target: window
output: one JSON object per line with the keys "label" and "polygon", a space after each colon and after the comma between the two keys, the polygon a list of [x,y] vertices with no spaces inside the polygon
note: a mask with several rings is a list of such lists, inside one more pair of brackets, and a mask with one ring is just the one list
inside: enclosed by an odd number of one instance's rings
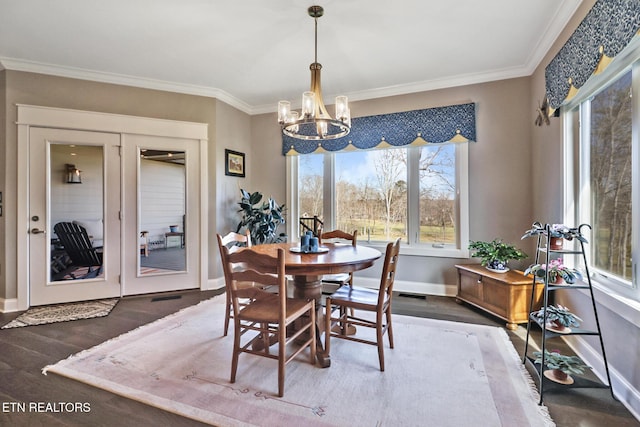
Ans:
{"label": "window", "polygon": [[298,186],[299,190],[299,212],[301,217],[311,217],[316,216],[323,218],[323,165],[324,155],[311,155],[299,156],[299,182]]}
{"label": "window", "polygon": [[569,206],[575,201],[578,223],[586,223],[592,225],[591,238],[588,247],[589,264],[594,281],[618,293],[640,300],[635,273],[637,262],[632,255],[640,249],[640,234],[637,226],[640,209],[638,202],[640,193],[638,141],[633,142],[634,135],[640,127],[640,113],[634,105],[632,94],[640,89],[640,77],[635,75],[640,71],[640,66],[623,69],[599,84],[598,90],[592,90],[590,96],[569,104],[570,109],[565,116],[568,125],[580,129],[575,136],[568,134],[569,142],[577,149],[579,162],[575,175],[578,181],[575,194],[570,194]]}
{"label": "window", "polygon": [[335,166],[336,185],[335,189],[336,221],[337,228],[345,230],[358,229],[361,236],[368,241],[393,241],[399,237],[406,241],[407,232],[407,148],[361,151],[335,154]]}
{"label": "window", "polygon": [[593,243],[592,262],[594,267],[627,281],[631,280],[631,249],[632,226],[631,215],[632,211],[631,196],[632,183],[631,178],[631,74],[630,70],[590,100],[589,128],[590,132],[590,159],[588,172],[591,198],[591,214],[593,230]]}
{"label": "window", "polygon": [[456,243],[456,232],[458,220],[456,207],[455,154],[455,146],[451,145],[425,146],[419,152],[419,222],[420,226],[419,241],[424,243],[439,242],[451,244]]}
{"label": "window", "polygon": [[292,178],[297,184],[297,194],[292,194],[293,215],[304,217],[318,216],[325,223],[325,229],[339,228],[348,231],[359,230],[359,241],[375,244],[392,241],[399,237],[403,239],[406,249],[416,249],[413,253],[440,256],[467,256],[467,246],[461,247],[460,242],[468,242],[467,207],[467,164],[468,148],[466,143],[456,144],[436,144],[411,147],[350,151],[292,156],[288,159],[294,164]]}

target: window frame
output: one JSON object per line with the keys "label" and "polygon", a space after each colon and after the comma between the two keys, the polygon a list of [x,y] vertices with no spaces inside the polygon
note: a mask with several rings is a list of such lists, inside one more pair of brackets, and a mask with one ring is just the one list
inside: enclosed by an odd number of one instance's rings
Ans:
{"label": "window frame", "polygon": [[[637,95],[632,98],[632,200],[632,223],[640,225],[640,95],[640,39],[636,39],[604,72],[597,76],[593,76],[581,89],[576,97],[562,106],[563,144],[565,173],[564,178],[564,217],[567,224],[591,223],[590,194],[590,139],[591,111],[590,100],[627,72],[632,71],[632,94]],[[586,254],[592,284],[604,292],[618,298],[634,300],[635,305],[640,299],[640,291],[638,269],[640,250],[640,226],[634,226],[631,239],[632,278],[630,282],[595,267],[592,262],[592,255],[590,249]]]}
{"label": "window frame", "polygon": [[[455,245],[445,245],[445,247],[436,247],[431,243],[417,243],[416,228],[419,224],[419,220],[409,213],[418,211],[419,201],[419,177],[416,161],[417,156],[408,154],[408,163],[408,185],[409,190],[408,199],[408,215],[407,219],[408,235],[408,241],[402,240],[402,255],[409,255],[454,258],[469,258],[469,252],[466,242],[469,242],[469,143],[453,143],[455,147],[456,211],[458,222]],[[299,216],[298,195],[298,156],[288,156],[286,163],[286,174],[287,190],[286,194],[289,218],[287,232],[293,242],[298,240],[298,220]],[[332,229],[335,222],[335,153],[326,153],[324,165],[324,196],[325,228]],[[383,250],[388,242],[374,241],[369,242],[361,241],[362,244]],[[413,147],[407,146],[408,149],[416,148],[416,154],[419,147]]]}

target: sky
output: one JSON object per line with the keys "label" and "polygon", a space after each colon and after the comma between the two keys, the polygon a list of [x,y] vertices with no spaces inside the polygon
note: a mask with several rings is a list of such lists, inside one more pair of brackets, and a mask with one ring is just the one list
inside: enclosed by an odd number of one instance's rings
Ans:
{"label": "sky", "polygon": [[[356,184],[363,183],[367,181],[372,184],[377,183],[376,174],[375,158],[381,152],[377,150],[362,150],[353,152],[341,153],[337,153],[335,169],[336,171],[336,181],[342,180]],[[308,154],[300,157],[299,173],[301,177],[304,175],[323,175],[323,154]],[[401,176],[406,176],[406,172],[403,172]],[[453,181],[452,175],[449,179]]]}

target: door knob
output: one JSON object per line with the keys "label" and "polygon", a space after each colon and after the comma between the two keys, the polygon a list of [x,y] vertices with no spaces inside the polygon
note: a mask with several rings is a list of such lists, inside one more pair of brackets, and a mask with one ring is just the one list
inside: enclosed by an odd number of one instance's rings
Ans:
{"label": "door knob", "polygon": [[31,234],[45,234],[46,232],[45,230],[41,230],[37,228],[33,228],[31,231]]}

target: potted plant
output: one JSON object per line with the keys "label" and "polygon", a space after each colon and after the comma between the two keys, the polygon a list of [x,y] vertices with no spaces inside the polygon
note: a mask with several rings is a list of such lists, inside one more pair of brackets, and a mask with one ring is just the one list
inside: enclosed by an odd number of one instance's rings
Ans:
{"label": "potted plant", "polygon": [[285,223],[284,215],[285,205],[280,205],[272,198],[263,201],[263,195],[258,192],[250,193],[241,188],[241,199],[239,203],[240,208],[238,212],[242,213],[242,218],[237,227],[236,232],[240,233],[244,229],[249,229],[253,244],[259,244],[281,242],[286,240],[286,233],[277,234],[277,230],[279,226]]}
{"label": "potted plant", "polygon": [[544,279],[546,273],[548,276],[548,283],[552,283],[557,284],[562,283],[563,279],[568,284],[573,284],[578,279],[582,280],[582,275],[578,270],[565,266],[561,257],[553,260],[549,261],[549,265],[545,264],[534,264],[528,267],[524,272],[525,275],[532,274],[537,278]]}
{"label": "potted plant", "polygon": [[476,257],[481,259],[481,264],[491,271],[502,273],[508,271],[507,262],[510,260],[518,260],[526,258],[526,254],[512,245],[504,243],[501,239],[495,239],[491,242],[479,241],[471,241],[468,248],[472,250],[471,256]]}
{"label": "potted plant", "polygon": [[[544,373],[545,377],[553,381],[564,384],[572,384],[574,381],[570,374],[582,374],[586,368],[590,369],[592,368],[585,364],[579,356],[571,356],[563,355],[557,350],[550,352],[546,350],[544,352],[544,363],[548,369]],[[532,353],[536,358],[534,363],[543,364],[542,352],[537,351]]]}
{"label": "potted plant", "polygon": [[546,324],[545,328],[554,332],[563,333],[567,333],[571,332],[571,326],[579,327],[582,319],[571,312],[567,307],[557,304],[556,306],[550,305],[537,311],[533,312],[532,316],[537,320],[540,325],[544,324],[545,320],[545,312],[546,314]]}
{"label": "potted plant", "polygon": [[560,250],[563,246],[563,238],[570,241],[574,239],[574,238],[584,243],[588,242],[581,232],[579,227],[572,228],[562,224],[543,225],[538,222],[534,222],[531,229],[526,231],[522,238],[530,237],[540,235],[540,234],[548,236],[549,248],[553,250]]}

